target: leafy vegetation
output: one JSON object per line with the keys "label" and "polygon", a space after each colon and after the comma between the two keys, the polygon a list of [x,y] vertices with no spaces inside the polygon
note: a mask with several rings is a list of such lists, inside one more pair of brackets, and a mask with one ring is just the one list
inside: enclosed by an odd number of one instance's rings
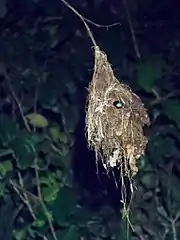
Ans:
{"label": "leafy vegetation", "polygon": [[[121,215],[119,172],[115,170],[115,176],[110,172],[108,177],[100,164],[97,171],[93,154],[87,148],[84,138],[84,107],[87,94],[86,88],[91,78],[93,70],[93,53],[89,39],[82,23],[60,0],[46,1],[35,0],[23,1],[3,0],[0,4],[1,32],[0,45],[0,203],[0,233],[0,239],[10,240],[53,239],[71,240],[82,239],[146,239],[178,240],[180,235],[180,195],[179,191],[180,179],[179,149],[180,107],[179,73],[180,65],[179,56],[180,46],[178,1],[140,1],[124,1],[124,3],[112,1],[70,1],[77,10],[94,22],[88,22],[99,45],[108,54],[116,74],[124,82],[130,85],[133,89],[143,100],[149,110],[152,124],[148,131],[149,141],[146,155],[139,160],[139,172],[135,180],[137,189],[131,204],[130,221],[133,229],[127,230],[127,223]],[[129,25],[127,7],[132,19],[133,26]],[[133,27],[136,39],[134,43],[131,33]],[[140,59],[135,48],[137,43],[139,51]]]}

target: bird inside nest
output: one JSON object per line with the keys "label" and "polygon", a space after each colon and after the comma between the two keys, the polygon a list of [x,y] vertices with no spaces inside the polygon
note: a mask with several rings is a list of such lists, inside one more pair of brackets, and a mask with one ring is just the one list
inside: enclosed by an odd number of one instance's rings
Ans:
{"label": "bird inside nest", "polygon": [[[136,161],[139,158],[144,154],[145,148],[147,143],[147,139],[144,135],[143,129],[144,125],[149,125],[149,118],[146,110],[140,98],[124,85],[117,83],[117,86],[114,85],[114,87],[109,93],[109,103],[104,109],[105,113],[102,120],[104,127],[108,132],[107,137],[111,135],[111,140],[114,139],[115,151],[112,151],[111,157],[109,160],[109,164],[111,167],[117,164],[117,163],[122,157],[128,160],[128,164],[133,172],[137,172]],[[108,115],[112,119],[106,119]]]}
{"label": "bird inside nest", "polygon": [[108,93],[106,96],[104,107],[101,111],[101,121],[103,137],[102,139],[101,145],[103,149],[103,152],[108,152],[109,158],[105,163],[111,167],[116,166],[119,161],[123,158],[127,159],[131,169],[133,172],[137,172],[136,161],[140,156],[144,154],[145,148],[147,143],[147,139],[144,135],[143,131],[143,127],[145,124],[149,125],[149,118],[142,102],[138,96],[134,94],[131,90],[124,85],[117,82]]}
{"label": "bird inside nest", "polygon": [[139,157],[144,154],[147,142],[147,138],[144,135],[143,129],[144,125],[149,125],[150,121],[146,110],[140,98],[126,85],[119,82],[114,75],[111,66],[108,62],[105,53],[100,52],[96,61],[96,66],[92,81],[89,88],[88,105],[86,117],[87,134],[89,145],[96,151],[96,157],[101,159],[106,168],[124,164],[125,168],[125,173],[129,173],[128,168],[129,166],[134,175],[138,170],[136,164]]}

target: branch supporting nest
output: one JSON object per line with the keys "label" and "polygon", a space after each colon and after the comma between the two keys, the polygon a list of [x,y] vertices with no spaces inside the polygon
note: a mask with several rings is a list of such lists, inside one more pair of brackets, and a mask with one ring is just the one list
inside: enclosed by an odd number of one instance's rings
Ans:
{"label": "branch supporting nest", "polygon": [[[85,27],[94,47],[94,53],[95,57],[94,70],[92,80],[89,86],[89,92],[87,100],[86,113],[86,134],[89,147],[95,151],[96,160],[101,161],[107,170],[114,167],[120,167],[122,181],[122,199],[126,210],[126,199],[125,176],[129,179],[131,184],[131,176],[136,174],[138,172],[137,161],[144,153],[148,141],[143,131],[144,125],[149,125],[150,121],[146,110],[140,98],[126,85],[118,81],[118,80],[114,75],[111,65],[108,61],[106,54],[102,52],[97,44],[89,27],[86,22],[86,19],[80,14],[65,0],[61,0],[64,4],[76,14],[82,21]],[[133,190],[133,183],[131,185],[131,193]]]}

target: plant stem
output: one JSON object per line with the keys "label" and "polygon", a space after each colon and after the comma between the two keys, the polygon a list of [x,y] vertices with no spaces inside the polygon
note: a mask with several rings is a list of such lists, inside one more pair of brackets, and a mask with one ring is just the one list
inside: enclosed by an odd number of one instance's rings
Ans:
{"label": "plant stem", "polygon": [[61,2],[62,2],[70,9],[81,19],[84,24],[88,34],[95,48],[99,47],[98,46],[89,27],[87,23],[86,22],[87,20],[75,9],[66,1],[65,0],[61,0]]}

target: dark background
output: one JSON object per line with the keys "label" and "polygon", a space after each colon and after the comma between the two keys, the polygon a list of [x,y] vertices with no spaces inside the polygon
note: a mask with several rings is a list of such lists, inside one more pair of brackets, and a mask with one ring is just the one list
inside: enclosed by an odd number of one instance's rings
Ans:
{"label": "dark background", "polygon": [[[99,46],[107,55],[117,78],[131,87],[136,94],[141,98],[148,110],[151,120],[151,125],[147,132],[149,140],[146,153],[139,161],[139,171],[135,179],[137,189],[130,206],[130,226],[123,217],[123,211],[121,200],[120,175],[118,169],[107,174],[100,163],[95,162],[94,153],[88,149],[85,137],[85,103],[88,92],[87,88],[93,73],[94,55],[92,43],[81,20],[59,0],[1,0],[0,5],[0,239],[6,240],[57,239],[68,240],[105,239],[176,240],[180,239],[180,224],[179,220],[180,212],[180,137],[179,133],[180,125],[180,26],[179,1],[131,0],[74,0],[68,1],[79,13],[94,23],[87,22]],[[136,44],[139,49],[140,58],[135,50]],[[132,29],[135,36],[135,42],[132,35]],[[127,183],[127,194],[130,188]]]}

